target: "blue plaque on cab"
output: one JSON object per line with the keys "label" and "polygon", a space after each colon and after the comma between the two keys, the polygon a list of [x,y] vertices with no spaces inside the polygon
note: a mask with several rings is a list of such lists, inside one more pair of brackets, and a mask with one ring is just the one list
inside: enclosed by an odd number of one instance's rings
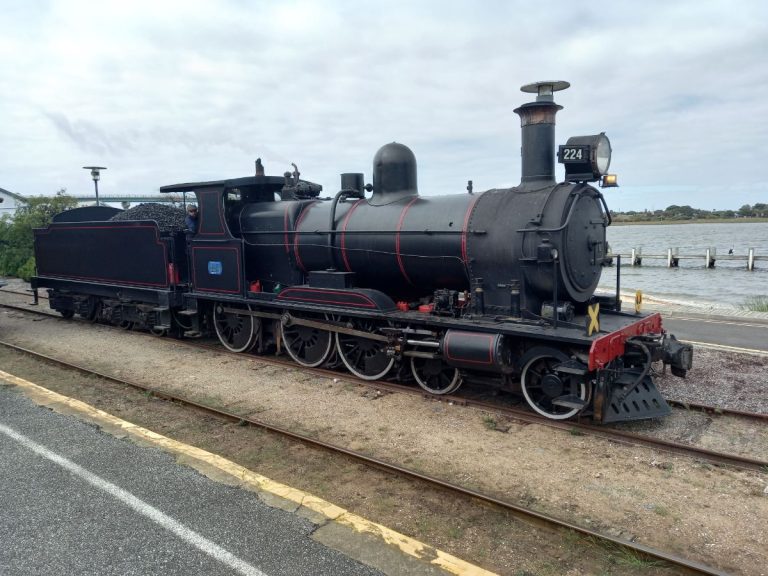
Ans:
{"label": "blue plaque on cab", "polygon": [[221,275],[223,270],[222,261],[208,261],[208,271],[210,275]]}

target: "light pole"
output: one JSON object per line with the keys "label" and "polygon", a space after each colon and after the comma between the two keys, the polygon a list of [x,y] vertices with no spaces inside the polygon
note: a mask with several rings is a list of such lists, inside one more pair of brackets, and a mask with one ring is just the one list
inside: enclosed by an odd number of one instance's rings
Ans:
{"label": "light pole", "polygon": [[82,168],[92,171],[90,173],[92,178],[94,182],[96,199],[96,205],[99,206],[98,186],[98,182],[100,178],[100,170],[104,170],[108,168],[105,167],[95,166],[86,166]]}

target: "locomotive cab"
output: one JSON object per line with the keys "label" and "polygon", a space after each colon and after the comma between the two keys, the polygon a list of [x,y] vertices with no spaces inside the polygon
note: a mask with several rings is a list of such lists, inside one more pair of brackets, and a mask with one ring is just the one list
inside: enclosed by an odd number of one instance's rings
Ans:
{"label": "locomotive cab", "polygon": [[[294,220],[298,205],[294,202],[281,202],[283,198],[292,199],[315,196],[321,191],[321,186],[298,178],[298,171],[280,176],[265,176],[259,159],[255,176],[227,180],[171,185],[160,188],[161,193],[194,193],[199,209],[198,233],[189,238],[191,282],[194,291],[244,296],[254,286],[275,286],[301,282],[301,278],[284,258],[274,258],[253,235],[254,230],[262,237],[268,235],[270,244],[281,235],[272,233],[282,230]],[[250,253],[255,240],[262,248],[254,259]]]}

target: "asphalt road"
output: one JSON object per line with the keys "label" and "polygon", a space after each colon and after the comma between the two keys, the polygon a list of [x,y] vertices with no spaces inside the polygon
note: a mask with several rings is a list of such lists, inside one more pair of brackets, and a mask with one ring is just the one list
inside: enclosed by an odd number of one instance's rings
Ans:
{"label": "asphalt road", "polygon": [[768,352],[768,322],[739,318],[715,317],[699,317],[665,316],[662,312],[664,328],[681,340],[759,350]]}
{"label": "asphalt road", "polygon": [[349,575],[372,576],[378,572],[314,541],[310,536],[317,526],[294,514],[264,505],[255,493],[214,482],[190,468],[177,464],[170,455],[157,449],[138,446],[131,441],[118,439],[76,419],[39,407],[9,386],[0,386],[0,574],[198,575]]}

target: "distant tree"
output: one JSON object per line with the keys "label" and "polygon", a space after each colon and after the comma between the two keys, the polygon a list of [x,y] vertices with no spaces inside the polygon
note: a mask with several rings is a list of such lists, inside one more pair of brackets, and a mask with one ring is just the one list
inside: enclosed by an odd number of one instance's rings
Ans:
{"label": "distant tree", "polygon": [[768,216],[768,204],[762,203],[757,203],[752,206],[752,210],[755,216],[760,217],[764,217]]}
{"label": "distant tree", "polygon": [[753,212],[752,207],[748,204],[744,204],[746,205],[741,206],[738,211],[738,214],[743,217],[748,217],[753,216]]}
{"label": "distant tree", "polygon": [[35,268],[33,249],[33,229],[47,226],[52,220],[53,216],[63,211],[77,206],[77,199],[67,195],[65,189],[61,189],[52,197],[29,197],[26,204],[21,206],[16,212],[15,216],[4,215],[0,220],[0,275],[17,276],[27,280],[34,274]]}

